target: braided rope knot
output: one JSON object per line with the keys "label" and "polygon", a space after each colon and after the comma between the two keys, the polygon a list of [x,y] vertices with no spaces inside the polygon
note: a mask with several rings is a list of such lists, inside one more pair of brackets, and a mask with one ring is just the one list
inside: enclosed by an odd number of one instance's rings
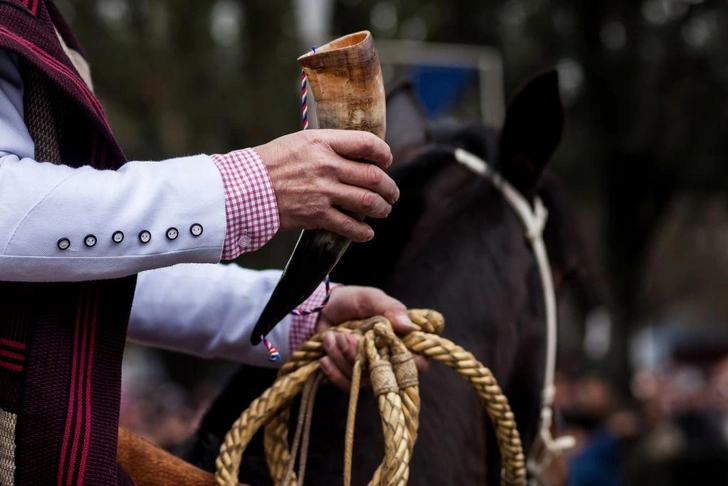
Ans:
{"label": "braided rope knot", "polygon": [[[486,412],[493,423],[502,459],[502,484],[508,486],[526,486],[525,460],[514,417],[507,401],[491,372],[475,359],[474,355],[439,335],[444,329],[444,317],[433,310],[409,310],[409,316],[417,329],[402,338],[396,336],[389,321],[381,315],[365,320],[344,322],[331,330],[338,333],[354,334],[360,337],[352,378],[352,387],[347,424],[344,461],[344,485],[350,485],[353,457],[354,422],[363,370],[368,370],[380,413],[385,447],[384,457],[369,485],[406,485],[409,478],[409,466],[417,436],[420,406],[419,387],[412,352],[424,355],[443,363],[469,381],[484,403]],[[316,388],[322,379],[319,361],[325,355],[322,333],[316,335],[300,347],[283,366],[275,383],[250,405],[235,422],[225,437],[217,459],[215,481],[218,486],[237,485],[240,462],[246,446],[261,427],[265,426],[265,450],[270,473],[276,485],[295,486],[303,483],[310,419]],[[304,392],[292,454],[288,440],[290,407],[296,395]],[[297,477],[293,470],[302,429],[305,429]]]}
{"label": "braided rope knot", "polygon": [[548,210],[542,202],[540,198],[536,198],[535,200],[533,213],[529,217],[524,220],[526,238],[532,243],[542,237],[548,218]]}

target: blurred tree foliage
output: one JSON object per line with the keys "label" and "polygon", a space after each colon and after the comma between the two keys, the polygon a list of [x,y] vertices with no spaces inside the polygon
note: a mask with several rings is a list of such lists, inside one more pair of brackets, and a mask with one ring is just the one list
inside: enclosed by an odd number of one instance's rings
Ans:
{"label": "blurred tree foliage", "polygon": [[[643,317],[639,299],[643,288],[645,259],[672,199],[686,193],[701,201],[724,191],[728,178],[728,50],[728,31],[718,27],[728,25],[728,5],[717,0],[496,0],[488,2],[440,0],[337,0],[331,36],[369,28],[377,38],[397,38],[494,46],[502,52],[505,61],[507,94],[540,69],[558,66],[567,110],[567,129],[553,165],[580,206],[594,208],[600,262],[616,326],[612,371],[626,379],[627,331]],[[290,1],[224,0],[201,2],[182,0],[57,0],[89,52],[97,89],[129,157],[153,159],[197,152],[216,152],[261,143],[298,128],[297,56],[306,50],[297,37],[295,9]],[[256,267],[283,265],[295,235],[283,235],[262,252],[242,258],[244,264]]]}
{"label": "blurred tree foliage", "polygon": [[[622,384],[627,382],[628,331],[643,317],[640,299],[645,279],[644,262],[671,200],[684,192],[706,202],[713,194],[725,191],[728,175],[725,162],[728,137],[728,59],[725,48],[728,34],[717,26],[728,25],[726,4],[709,0],[581,1],[512,0],[497,2],[453,2],[443,1],[389,2],[397,11],[397,25],[382,30],[372,26],[375,34],[397,36],[417,18],[426,24],[427,41],[493,45],[503,53],[506,73],[506,93],[511,93],[536,71],[553,66],[559,68],[567,111],[567,124],[563,143],[555,157],[555,168],[578,203],[595,207],[602,216],[597,228],[601,249],[599,255],[615,324],[610,363],[613,374]],[[383,2],[371,1],[339,9],[339,34],[359,27],[367,11],[379,9],[381,16]]]}

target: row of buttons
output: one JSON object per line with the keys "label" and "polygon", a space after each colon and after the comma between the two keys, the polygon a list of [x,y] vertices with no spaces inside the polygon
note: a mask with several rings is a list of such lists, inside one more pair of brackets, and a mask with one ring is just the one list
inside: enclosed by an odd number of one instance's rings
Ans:
{"label": "row of buttons", "polygon": [[[145,229],[138,234],[138,238],[141,243],[145,244],[151,241],[152,236],[150,232]],[[194,237],[198,237],[203,233],[203,229],[202,225],[196,223],[190,226],[190,232]],[[64,237],[58,240],[57,247],[61,250],[67,250],[71,245],[70,239]],[[95,235],[89,234],[84,239],[84,245],[90,248],[96,245],[97,239]],[[179,232],[176,228],[172,227],[165,232],[168,240],[174,240],[179,236]],[[124,239],[124,233],[121,231],[117,231],[112,234],[112,241],[117,244],[122,242]]]}

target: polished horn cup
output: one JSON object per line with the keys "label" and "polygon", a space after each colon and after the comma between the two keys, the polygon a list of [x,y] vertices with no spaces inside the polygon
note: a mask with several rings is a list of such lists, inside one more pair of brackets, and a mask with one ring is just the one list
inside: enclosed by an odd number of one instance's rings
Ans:
{"label": "polished horn cup", "polygon": [[324,45],[300,57],[298,61],[308,77],[308,84],[315,100],[319,128],[324,128],[369,131],[384,140],[386,126],[386,116],[385,93],[382,73],[377,52],[371,34],[367,31],[348,35]]}
{"label": "polished horn cup", "polygon": [[[384,83],[378,55],[370,32],[363,31],[339,38],[300,57],[298,61],[308,78],[308,88],[314,99],[319,128],[369,131],[384,140],[386,129],[386,109]],[[303,231],[280,279],[260,317],[251,336],[251,343],[255,345],[281,320],[304,301],[318,286],[333,269],[350,244],[350,240],[331,232],[319,229]],[[364,216],[351,214],[355,218],[362,220]]]}

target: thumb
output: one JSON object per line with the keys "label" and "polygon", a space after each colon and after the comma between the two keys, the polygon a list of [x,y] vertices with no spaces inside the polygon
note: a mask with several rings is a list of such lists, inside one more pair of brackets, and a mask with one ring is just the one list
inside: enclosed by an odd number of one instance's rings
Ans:
{"label": "thumb", "polygon": [[406,308],[402,304],[402,309],[386,311],[384,315],[388,319],[389,319],[392,324],[393,330],[398,334],[407,334],[417,329],[409,317]]}

